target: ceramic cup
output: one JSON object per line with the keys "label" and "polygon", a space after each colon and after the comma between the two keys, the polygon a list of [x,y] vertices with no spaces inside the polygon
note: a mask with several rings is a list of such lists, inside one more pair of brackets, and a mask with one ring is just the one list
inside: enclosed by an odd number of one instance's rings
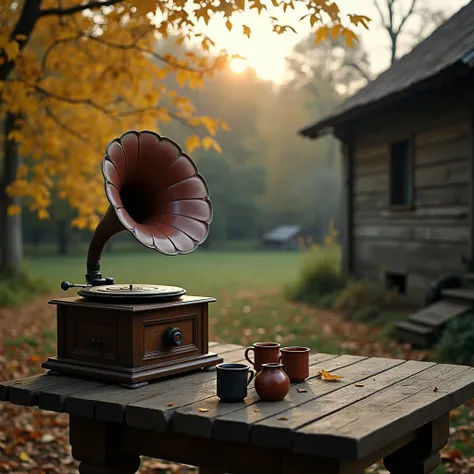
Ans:
{"label": "ceramic cup", "polygon": [[[245,357],[248,362],[253,365],[254,369],[258,372],[262,370],[262,364],[269,363],[278,363],[280,355],[280,344],[276,342],[256,342],[251,346],[246,349],[245,353]],[[249,352],[254,352],[254,361],[249,358]]]}
{"label": "ceramic cup", "polygon": [[232,363],[223,363],[216,366],[217,374],[217,396],[224,402],[241,402],[247,395],[247,388],[254,377],[255,373],[248,365]]}
{"label": "ceramic cup", "polygon": [[285,347],[281,349],[281,353],[280,360],[283,365],[283,369],[292,382],[302,382],[308,378],[309,374],[309,361],[310,347],[294,346],[292,347]]}

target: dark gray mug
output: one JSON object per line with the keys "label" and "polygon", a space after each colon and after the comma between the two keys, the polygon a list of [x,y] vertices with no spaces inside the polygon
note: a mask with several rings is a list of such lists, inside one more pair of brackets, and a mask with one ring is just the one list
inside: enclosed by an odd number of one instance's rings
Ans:
{"label": "dark gray mug", "polygon": [[224,402],[241,402],[247,395],[247,388],[254,377],[255,373],[248,365],[232,363],[223,363],[216,366],[217,374],[217,396]]}

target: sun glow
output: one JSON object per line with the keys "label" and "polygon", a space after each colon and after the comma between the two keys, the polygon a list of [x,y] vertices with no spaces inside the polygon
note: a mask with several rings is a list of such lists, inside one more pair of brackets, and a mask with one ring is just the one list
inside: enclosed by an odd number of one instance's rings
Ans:
{"label": "sun glow", "polygon": [[242,74],[240,73],[244,72],[248,65],[246,60],[243,58],[233,58],[230,62],[230,68],[233,72],[237,74]]}

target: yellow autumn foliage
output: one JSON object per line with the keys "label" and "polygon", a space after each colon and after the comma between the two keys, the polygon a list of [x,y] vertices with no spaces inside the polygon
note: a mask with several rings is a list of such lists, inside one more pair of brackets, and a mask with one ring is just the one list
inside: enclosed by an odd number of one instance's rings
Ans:
{"label": "yellow autumn foliage", "polygon": [[[192,127],[185,151],[190,152],[199,147],[221,151],[214,138],[218,130],[228,130],[228,126],[218,118],[199,116],[192,103],[183,94],[184,88],[200,88],[206,77],[227,67],[230,58],[226,52],[219,50],[213,39],[202,33],[202,26],[218,15],[230,31],[233,19],[249,9],[260,13],[270,7],[283,15],[287,10],[295,8],[294,2],[271,0],[231,0],[224,2],[201,0],[192,5],[184,0],[89,1],[75,0],[0,0],[0,105],[1,123],[9,114],[15,116],[15,126],[4,139],[18,143],[18,151],[28,164],[18,167],[17,180],[6,187],[10,196],[24,197],[39,218],[47,218],[53,189],[79,212],[73,224],[80,228],[94,227],[107,206],[100,167],[106,144],[129,129],[151,129],[159,131],[160,126],[174,120],[187,123]],[[341,14],[336,3],[323,0],[310,0],[302,6],[308,13],[299,20],[324,29],[314,32],[320,40],[331,34],[343,35],[349,43],[357,37],[351,28],[359,24],[366,27],[369,19],[363,16]],[[185,54],[181,57],[158,53],[156,42],[173,35],[181,45],[191,41],[200,47],[202,54]],[[294,26],[281,24],[277,17],[271,16],[269,27],[278,34],[295,30]],[[248,26],[243,26],[241,35],[250,37],[252,33]],[[175,87],[169,87],[168,77],[173,77]],[[8,211],[13,214],[19,211],[16,206]]]}

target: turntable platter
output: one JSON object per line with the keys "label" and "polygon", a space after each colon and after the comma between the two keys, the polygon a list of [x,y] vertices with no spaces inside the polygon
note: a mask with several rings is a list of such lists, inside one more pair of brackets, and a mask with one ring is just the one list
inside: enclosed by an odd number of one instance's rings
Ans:
{"label": "turntable platter", "polygon": [[79,295],[85,298],[93,301],[108,302],[134,302],[134,303],[172,300],[178,298],[187,292],[184,288],[162,285],[140,284],[114,284],[112,285],[103,285],[86,287],[78,291]]}

